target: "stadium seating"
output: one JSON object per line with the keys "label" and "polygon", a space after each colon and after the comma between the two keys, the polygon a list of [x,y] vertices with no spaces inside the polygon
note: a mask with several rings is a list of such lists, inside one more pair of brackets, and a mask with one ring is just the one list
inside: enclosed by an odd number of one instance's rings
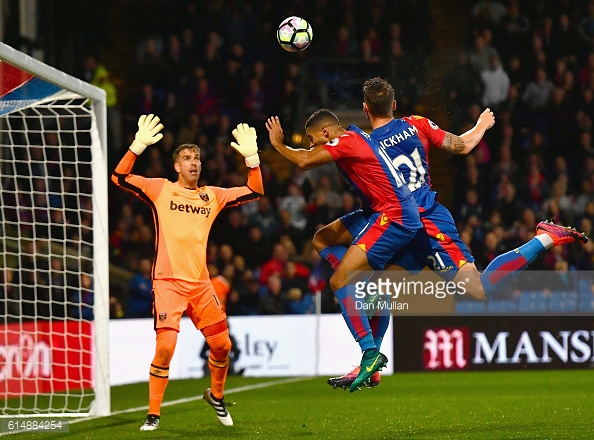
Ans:
{"label": "stadium seating", "polygon": [[480,314],[485,314],[486,310],[485,302],[473,301],[460,301],[456,303],[456,312],[459,314],[465,314],[469,315]]}
{"label": "stadium seating", "polygon": [[549,311],[561,313],[566,312],[573,312],[577,311],[578,305],[578,296],[577,292],[573,291],[552,291],[549,306]]}
{"label": "stadium seating", "polygon": [[518,312],[517,311],[518,306],[516,301],[512,300],[491,300],[487,302],[487,311],[491,314],[505,314]]}
{"label": "stadium seating", "polygon": [[591,296],[590,298],[580,298],[580,301],[578,310],[581,312],[586,312],[593,313],[594,311],[594,297]]}
{"label": "stadium seating", "polygon": [[525,291],[521,293],[519,302],[518,307],[518,312],[525,313],[544,313],[548,311],[548,307],[549,301],[548,295],[543,291]]}

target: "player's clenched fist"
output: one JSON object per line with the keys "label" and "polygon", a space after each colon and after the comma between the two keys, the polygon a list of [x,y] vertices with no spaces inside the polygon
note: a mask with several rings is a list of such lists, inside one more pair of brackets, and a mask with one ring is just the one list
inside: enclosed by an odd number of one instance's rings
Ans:
{"label": "player's clenched fist", "polygon": [[255,128],[251,127],[245,123],[241,123],[231,132],[237,142],[231,142],[231,146],[244,156],[247,167],[253,168],[259,166],[260,162],[259,155],[258,156],[257,137]]}
{"label": "player's clenched fist", "polygon": [[493,126],[495,122],[495,118],[493,112],[488,108],[486,108],[481,114],[478,121],[477,120],[477,125],[480,124],[484,124],[486,130]]}
{"label": "player's clenched fist", "polygon": [[148,145],[151,145],[161,140],[163,136],[163,134],[159,132],[165,127],[160,122],[160,118],[152,114],[147,115],[141,115],[138,121],[138,130],[135,136],[135,139],[129,149],[137,155],[140,155],[145,150]]}

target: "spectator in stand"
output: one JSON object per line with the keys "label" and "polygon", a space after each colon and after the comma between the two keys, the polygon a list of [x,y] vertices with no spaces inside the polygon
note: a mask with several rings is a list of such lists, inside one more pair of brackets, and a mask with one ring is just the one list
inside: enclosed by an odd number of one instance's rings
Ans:
{"label": "spectator in stand", "polygon": [[246,241],[247,229],[245,225],[245,220],[239,208],[232,208],[228,212],[224,221],[217,224],[215,222],[215,228],[212,230],[211,235],[219,244],[226,244],[230,246],[235,254],[242,253],[246,245]]}
{"label": "spectator in stand", "polygon": [[122,305],[118,297],[110,294],[109,300],[110,310],[110,314],[109,312],[110,319],[120,319],[125,317],[124,307]]}
{"label": "spectator in stand", "polygon": [[346,25],[341,25],[338,29],[336,33],[333,55],[338,58],[347,58],[354,57],[357,50],[357,46],[356,42],[353,38],[349,29]]}
{"label": "spectator in stand", "polygon": [[300,314],[311,313],[312,309],[315,305],[312,294],[308,289],[308,282],[310,271],[304,265],[301,270],[305,273],[300,273],[300,269],[299,264],[289,260],[286,266],[286,275],[282,279],[283,291],[287,291],[287,312],[295,314]]}
{"label": "spectator in stand", "polygon": [[591,178],[583,178],[581,184],[580,191],[572,205],[574,218],[580,218],[585,212],[586,207],[588,203],[594,201],[594,183]]}
{"label": "spectator in stand", "polygon": [[70,311],[69,316],[76,319],[93,320],[94,318],[93,308],[94,302],[93,280],[90,274],[82,273],[79,276],[79,285],[71,288],[71,292],[69,293]]}
{"label": "spectator in stand", "polygon": [[398,111],[405,114],[409,114],[414,113],[414,108],[422,96],[423,90],[423,68],[415,61],[414,57],[403,49],[401,39],[393,38],[390,43],[389,65],[391,82],[395,91],[395,95],[399,97]]}
{"label": "spectator in stand", "polygon": [[589,44],[594,37],[594,1],[590,0],[587,6],[587,13],[585,17],[583,17],[577,28],[580,35],[585,44]]}
{"label": "spectator in stand", "polygon": [[266,119],[266,92],[262,87],[260,78],[253,76],[249,78],[247,88],[244,92],[243,97],[243,107],[245,111],[245,119],[251,126],[258,127],[262,127]]}
{"label": "spectator in stand", "polygon": [[265,195],[260,198],[257,204],[257,211],[248,218],[248,227],[255,226],[259,227],[263,234],[268,237],[273,237],[278,230],[279,226],[279,217],[277,212],[273,207],[271,203],[271,199]]}
{"label": "spectator in stand", "polygon": [[108,70],[101,64],[97,60],[93,55],[89,55],[84,58],[83,63],[84,68],[83,77],[84,80],[106,91],[107,126],[108,132],[108,147],[110,152],[116,152],[120,150],[122,146],[123,135],[122,124],[122,118],[118,102],[117,90],[115,84],[111,81]]}
{"label": "spectator in stand", "polygon": [[570,159],[572,163],[572,169],[576,171],[580,169],[587,160],[594,157],[594,143],[592,140],[592,136],[589,131],[583,130],[579,135],[579,142],[572,155]]}
{"label": "spectator in stand", "polygon": [[471,13],[471,18],[476,19],[481,15],[483,11],[487,12],[491,20],[495,26],[499,25],[503,16],[507,13],[506,7],[500,2],[496,0],[479,0],[473,7]]}
{"label": "spectator in stand", "polygon": [[529,207],[540,212],[542,204],[549,194],[549,187],[548,182],[544,174],[538,164],[532,163],[534,164],[530,164],[527,178],[528,196],[527,202]]}
{"label": "spectator in stand", "polygon": [[[572,269],[583,271],[590,271],[594,270],[594,246],[591,239],[586,244],[572,244],[569,246],[568,261]],[[580,230],[590,234],[592,230],[592,221],[587,218],[583,218],[579,225]]]}
{"label": "spectator in stand", "polygon": [[[559,209],[559,215],[569,221],[572,219],[573,205],[571,198],[567,194],[567,182],[566,178],[559,178],[552,184],[550,197],[543,202],[542,208],[544,212],[552,213]],[[550,205],[554,205],[553,209]]]}
{"label": "spectator in stand", "polygon": [[350,191],[344,191],[342,194],[342,203],[337,213],[337,217],[340,217],[356,210],[359,208],[356,201],[354,194]]}
{"label": "spectator in stand", "polygon": [[471,65],[468,51],[460,51],[455,59],[455,64],[446,74],[443,80],[442,85],[443,90],[449,100],[452,132],[464,132],[461,128],[462,122],[466,117],[466,113],[469,107],[480,100],[483,85],[479,72]]}
{"label": "spectator in stand", "polygon": [[558,17],[558,25],[554,33],[554,40],[552,44],[552,53],[554,58],[564,57],[570,66],[573,66],[577,62],[578,56],[581,50],[582,44],[581,38],[576,29],[570,17],[567,13],[561,13]]}
{"label": "spectator in stand", "polygon": [[279,205],[279,210],[288,212],[290,219],[290,225],[298,230],[303,231],[306,227],[307,223],[307,219],[305,215],[307,203],[298,185],[294,183],[289,183],[286,196],[281,199]]}
{"label": "spectator in stand", "polygon": [[458,218],[460,222],[466,223],[470,221],[475,222],[481,219],[483,215],[483,208],[479,201],[478,196],[476,190],[472,189],[467,189],[466,194],[465,203],[463,203],[458,214]]}
{"label": "spectator in stand", "polygon": [[477,255],[476,260],[476,265],[479,270],[484,270],[492,260],[503,252],[503,250],[496,233],[490,230],[485,236],[484,242],[483,244],[484,250]]}
{"label": "spectator in stand", "polygon": [[197,79],[197,83],[196,88],[192,95],[191,102],[191,112],[200,116],[201,122],[205,132],[208,134],[213,135],[216,133],[218,121],[221,115],[220,102],[220,98],[211,87],[210,82],[203,74],[200,74]]}
{"label": "spectator in stand", "polygon": [[489,67],[480,73],[481,79],[483,83],[483,89],[482,102],[483,106],[491,108],[493,111],[497,111],[499,105],[505,101],[508,95],[510,83],[510,80],[503,68],[498,54],[491,54],[489,57]]}
{"label": "spectator in stand", "polygon": [[168,79],[168,73],[167,64],[162,52],[162,42],[160,38],[156,37],[150,37],[143,42],[138,59],[137,66],[137,73],[138,82],[151,85],[155,93],[164,101]]}
{"label": "spectator in stand", "polygon": [[268,237],[266,237],[258,226],[254,225],[254,226],[249,227],[248,231],[246,244],[244,249],[240,250],[241,255],[245,257],[250,256],[246,258],[247,268],[254,269],[261,267],[263,263],[267,260],[270,254],[270,243]]}
{"label": "spectator in stand", "polygon": [[523,203],[516,197],[516,188],[514,184],[508,181],[502,184],[502,193],[496,201],[495,207],[500,214],[503,228],[508,229],[512,226],[517,219],[521,217],[524,207]]}
{"label": "spectator in stand", "polygon": [[276,243],[273,248],[272,258],[262,264],[262,267],[259,279],[259,283],[262,285],[266,285],[268,281],[268,278],[274,274],[278,274],[280,276],[284,276],[286,272],[286,264],[289,258],[289,253],[285,246],[280,243]]}
{"label": "spectator in stand", "polygon": [[217,258],[215,264],[218,270],[218,272],[222,272],[227,265],[233,264],[234,254],[233,249],[230,245],[224,244],[219,246],[219,250]]}
{"label": "spectator in stand", "polygon": [[499,185],[495,194],[495,198],[500,198],[503,196],[502,191],[504,187],[500,186],[508,181],[515,183],[520,182],[519,166],[512,157],[510,145],[501,145],[499,152],[499,160],[494,165],[491,180],[492,178],[493,183]]}
{"label": "spectator in stand", "polygon": [[150,318],[153,314],[153,304],[152,281],[151,275],[152,265],[152,259],[149,257],[139,259],[138,270],[130,280],[128,293],[129,297],[126,316],[129,318]]}
{"label": "spectator in stand", "polygon": [[58,319],[67,317],[68,316],[66,304],[67,296],[66,290],[67,290],[66,272],[64,269],[64,263],[62,258],[52,257],[50,264],[49,284],[50,288],[51,312],[51,316]]}
{"label": "spectator in stand", "polygon": [[258,313],[262,315],[278,315],[287,313],[287,292],[283,290],[282,281],[281,277],[278,273],[274,273],[267,278],[265,287],[262,290],[259,303]]}
{"label": "spectator in stand", "polygon": [[474,48],[470,55],[470,61],[473,67],[477,72],[481,72],[490,69],[489,60],[492,55],[498,55],[497,50],[488,44],[485,38],[484,31],[480,34],[475,36],[474,43]]}
{"label": "spectator in stand", "polygon": [[526,53],[530,46],[530,37],[531,25],[527,17],[521,12],[519,0],[509,0],[507,11],[501,19],[499,36],[500,40],[498,45],[505,57],[511,52]]}
{"label": "spectator in stand", "polygon": [[300,254],[306,242],[310,240],[311,238],[307,231],[308,230],[299,230],[291,225],[290,220],[290,215],[288,211],[284,210],[279,211],[280,220],[280,224],[274,238],[287,237],[291,240],[292,246],[297,249]]}
{"label": "spectator in stand", "polygon": [[243,276],[242,282],[235,285],[229,294],[227,301],[227,315],[254,315],[258,313],[260,298],[260,290],[261,286],[250,271],[246,271]]}
{"label": "spectator in stand", "polygon": [[534,80],[529,82],[522,96],[523,101],[527,104],[531,111],[536,112],[543,111],[548,102],[554,87],[553,83],[549,80],[545,69],[539,66],[536,71]]}

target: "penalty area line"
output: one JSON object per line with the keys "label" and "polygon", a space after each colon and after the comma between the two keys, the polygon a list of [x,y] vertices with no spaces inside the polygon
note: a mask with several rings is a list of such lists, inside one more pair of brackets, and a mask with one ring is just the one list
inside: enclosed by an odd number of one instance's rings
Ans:
{"label": "penalty area line", "polygon": [[[312,379],[314,377],[294,377],[242,386],[226,390],[224,395],[258,389],[279,385],[286,384]],[[92,420],[125,414],[141,411],[148,411],[148,405],[144,406],[131,408],[111,412],[109,415],[101,416],[91,416],[73,420],[68,423],[72,424]],[[195,401],[202,400],[204,396],[201,395],[192,397],[179,399],[162,403],[161,407],[167,407]]]}

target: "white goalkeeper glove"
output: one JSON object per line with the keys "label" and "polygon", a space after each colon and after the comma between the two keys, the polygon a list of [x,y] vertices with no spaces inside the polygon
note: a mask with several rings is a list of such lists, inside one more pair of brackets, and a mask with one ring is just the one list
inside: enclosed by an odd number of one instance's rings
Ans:
{"label": "white goalkeeper glove", "polygon": [[161,140],[164,134],[158,133],[165,127],[160,122],[160,118],[152,114],[147,115],[141,115],[138,121],[138,130],[135,136],[135,139],[129,149],[138,156],[145,150],[148,145],[151,145]]}
{"label": "white goalkeeper glove", "polygon": [[251,168],[259,166],[260,162],[258,151],[257,143],[256,141],[257,137],[255,129],[244,123],[239,123],[232,133],[237,142],[231,142],[231,146],[241,154],[244,156],[246,165]]}

